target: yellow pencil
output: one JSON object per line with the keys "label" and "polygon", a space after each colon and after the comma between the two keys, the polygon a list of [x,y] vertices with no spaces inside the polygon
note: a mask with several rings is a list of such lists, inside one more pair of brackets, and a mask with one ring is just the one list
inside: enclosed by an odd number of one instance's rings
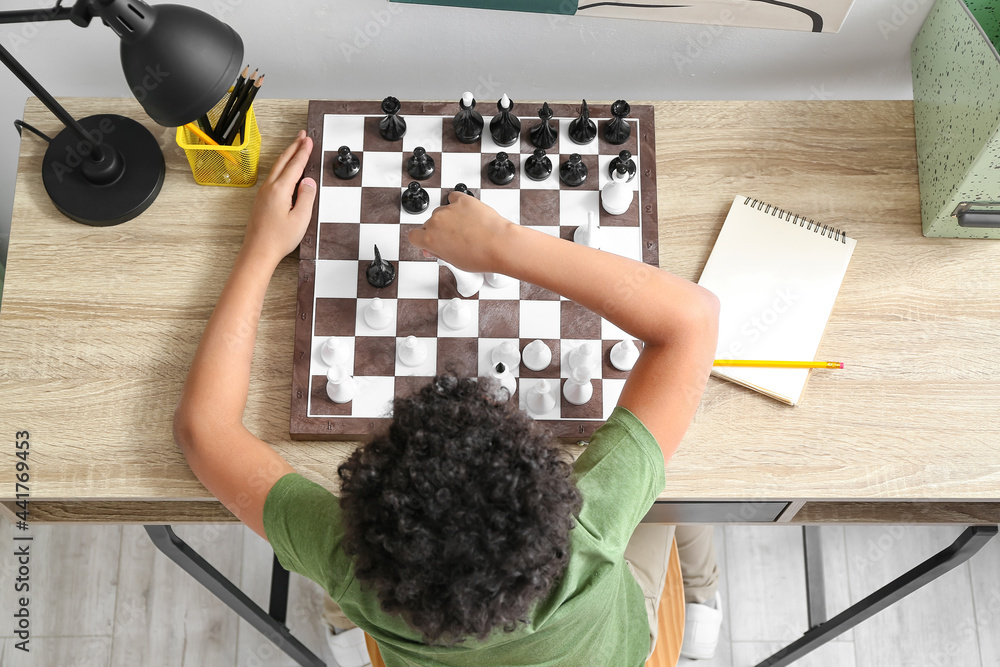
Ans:
{"label": "yellow pencil", "polygon": [[817,368],[840,369],[844,368],[843,362],[821,361],[793,361],[771,360],[739,360],[719,359],[714,361],[714,366],[755,367],[796,368]]}
{"label": "yellow pencil", "polygon": [[[220,146],[220,144],[213,139],[193,123],[189,123],[184,126],[195,134],[205,143],[212,146]],[[240,164],[235,158],[229,155],[227,151],[219,151],[225,159],[236,165]]]}

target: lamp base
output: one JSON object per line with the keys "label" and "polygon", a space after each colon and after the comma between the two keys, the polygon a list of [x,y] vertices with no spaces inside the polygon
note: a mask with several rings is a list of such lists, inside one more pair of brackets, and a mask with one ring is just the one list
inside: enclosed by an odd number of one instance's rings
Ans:
{"label": "lamp base", "polygon": [[165,162],[158,143],[151,133],[139,123],[129,118],[111,114],[101,114],[79,119],[79,123],[92,136],[99,139],[106,149],[116,150],[122,163],[121,173],[113,180],[105,184],[96,183],[84,173],[91,151],[70,129],[65,129],[52,140],[43,158],[42,178],[46,190],[57,209],[73,221],[92,226],[112,226],[131,220],[143,212],[153,203],[163,184],[165,173]]}

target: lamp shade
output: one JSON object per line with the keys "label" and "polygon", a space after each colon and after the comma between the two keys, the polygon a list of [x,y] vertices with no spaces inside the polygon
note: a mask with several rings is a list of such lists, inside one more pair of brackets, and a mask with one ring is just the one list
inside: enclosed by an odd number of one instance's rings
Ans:
{"label": "lamp shade", "polygon": [[120,56],[126,80],[133,94],[153,120],[164,126],[179,126],[196,120],[223,98],[242,68],[243,44],[239,35],[228,25],[201,10],[181,5],[165,4],[152,6],[138,0],[98,0],[97,7],[98,14],[121,38]]}

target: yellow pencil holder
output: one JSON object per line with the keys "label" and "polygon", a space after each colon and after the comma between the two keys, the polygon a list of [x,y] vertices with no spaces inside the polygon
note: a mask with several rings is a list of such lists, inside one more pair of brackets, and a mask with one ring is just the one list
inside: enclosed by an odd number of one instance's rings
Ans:
{"label": "yellow pencil holder", "polygon": [[[205,185],[240,187],[250,187],[256,183],[261,149],[261,138],[252,104],[248,110],[246,118],[246,132],[240,136],[241,143],[228,146],[214,146],[204,143],[194,132],[183,126],[177,128],[176,141],[186,154],[194,179],[198,184]],[[208,117],[214,126],[225,105],[225,99],[209,112]]]}

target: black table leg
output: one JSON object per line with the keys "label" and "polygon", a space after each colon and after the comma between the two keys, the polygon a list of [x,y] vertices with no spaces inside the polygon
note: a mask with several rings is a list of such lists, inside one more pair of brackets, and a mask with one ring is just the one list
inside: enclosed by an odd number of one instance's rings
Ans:
{"label": "black table leg", "polygon": [[760,662],[756,667],[784,667],[890,606],[911,593],[968,560],[999,532],[997,526],[974,526],[968,528],[949,546],[836,616],[810,629],[799,639]]}
{"label": "black table leg", "polygon": [[[294,660],[304,667],[326,667],[325,663],[292,635],[284,624],[285,610],[287,605],[288,573],[275,561],[273,570],[280,569],[284,574],[277,573],[278,581],[272,580],[271,609],[280,613],[280,618],[267,613],[181,539],[166,525],[146,525],[145,530],[156,547],[163,553]],[[275,583],[284,592],[284,597],[276,604]]]}

